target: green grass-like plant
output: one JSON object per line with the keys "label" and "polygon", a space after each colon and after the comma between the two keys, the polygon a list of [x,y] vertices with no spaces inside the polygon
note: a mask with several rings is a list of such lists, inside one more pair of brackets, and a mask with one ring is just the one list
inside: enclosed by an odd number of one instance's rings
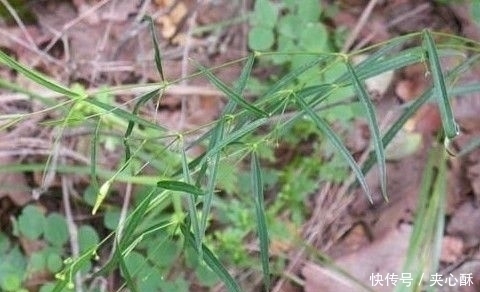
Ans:
{"label": "green grass-like plant", "polygon": [[[368,200],[372,202],[372,195],[364,176],[376,162],[380,170],[379,179],[383,197],[388,200],[387,177],[384,150],[408,119],[426,102],[436,102],[441,111],[446,144],[459,133],[449,103],[453,95],[480,91],[480,84],[456,85],[454,79],[478,59],[463,57],[465,52],[478,50],[478,45],[471,41],[426,30],[396,38],[358,52],[339,54],[325,49],[299,44],[300,53],[292,51],[274,52],[254,51],[248,56],[225,65],[244,63],[242,72],[234,85],[225,84],[216,74],[217,69],[195,64],[199,70],[188,78],[203,76],[229,100],[219,118],[208,126],[199,139],[190,137],[191,132],[172,132],[139,113],[142,106],[161,95],[164,90],[181,80],[165,81],[158,42],[154,34],[155,62],[162,82],[150,84],[154,89],[135,98],[131,107],[101,98],[122,88],[114,87],[88,91],[73,85],[64,85],[17,61],[0,50],[0,62],[56,95],[59,104],[51,104],[43,93],[33,92],[1,79],[1,85],[10,90],[23,93],[46,105],[44,111],[63,111],[65,119],[46,122],[44,127],[56,127],[61,131],[80,124],[92,128],[90,166],[68,165],[49,158],[42,164],[14,164],[2,166],[0,172],[49,171],[64,175],[75,173],[91,176],[90,204],[93,213],[107,214],[112,208],[108,202],[113,187],[121,182],[143,186],[144,190],[123,221],[107,225],[116,229],[97,240],[91,228],[85,227],[81,230],[92,239],[83,245],[80,257],[66,259],[61,270],[55,269],[57,281],[45,291],[62,291],[73,286],[75,274],[84,277],[107,276],[118,269],[125,285],[130,291],[146,291],[150,289],[183,289],[180,278],[169,282],[158,278],[158,274],[168,275],[168,267],[177,258],[206,275],[212,271],[229,291],[241,291],[241,285],[230,267],[225,267],[223,258],[218,256],[222,252],[214,243],[209,229],[214,210],[221,210],[219,191],[222,163],[231,159],[238,159],[238,173],[247,174],[252,210],[238,210],[238,215],[244,211],[256,219],[231,222],[242,235],[257,233],[259,245],[258,268],[261,272],[265,289],[271,288],[272,276],[279,276],[282,272],[272,268],[272,259],[269,251],[271,236],[270,206],[288,208],[265,202],[267,168],[262,167],[263,152],[279,141],[291,139],[295,127],[306,123],[312,133],[328,142],[354,173]],[[397,70],[415,63],[424,63],[431,73],[433,81],[432,86],[416,100],[404,108],[400,116],[382,136],[374,106],[363,83],[368,78],[393,70]],[[364,166],[359,165],[343,142],[342,135],[334,130],[331,122],[342,118],[334,110],[336,101],[343,110],[352,107],[367,120],[372,134],[372,152]],[[267,89],[252,100],[245,98],[254,62],[280,57],[291,56],[302,60],[283,76],[269,84]],[[124,150],[124,159],[113,169],[105,169],[97,164],[102,129],[109,129],[111,139]],[[261,17],[277,14],[269,1],[257,1],[254,13],[258,15],[254,23],[264,28],[250,33],[250,45],[267,50],[272,46],[255,43],[262,34],[272,33],[275,39],[276,22]],[[27,237],[38,238],[40,230],[26,230],[21,227],[40,216],[28,205],[18,220],[20,231]],[[459,66],[445,73],[439,60],[447,56],[459,56]],[[425,247],[424,240],[413,237],[408,259],[413,259]],[[25,115],[1,115],[0,119],[10,126],[35,114]],[[65,235],[42,233],[51,244],[65,245]],[[305,11],[293,1],[286,1],[289,11],[296,17],[302,17]],[[205,147],[204,153],[194,159],[186,151],[197,144]],[[107,247],[112,249],[111,258],[96,262],[98,251]],[[352,57],[360,53],[371,53],[358,65],[351,62]],[[457,41],[455,45],[434,43],[437,36]],[[47,216],[52,224],[61,224],[63,217],[57,214]],[[19,288],[16,282],[25,279],[2,279],[13,289]],[[438,240],[438,224],[430,224],[427,227]],[[427,183],[440,191],[439,179],[427,179]],[[439,221],[442,213],[438,212],[427,218]],[[438,207],[444,201],[439,194],[435,199]],[[403,49],[406,42],[422,44]],[[150,171],[146,175],[141,166],[149,164]],[[59,146],[63,138],[60,133],[55,142]],[[311,21],[318,21],[319,15],[310,15]],[[286,24],[278,33],[287,33],[287,19]],[[101,268],[93,272],[92,263]],[[160,246],[154,246],[151,242],[161,242]]]}

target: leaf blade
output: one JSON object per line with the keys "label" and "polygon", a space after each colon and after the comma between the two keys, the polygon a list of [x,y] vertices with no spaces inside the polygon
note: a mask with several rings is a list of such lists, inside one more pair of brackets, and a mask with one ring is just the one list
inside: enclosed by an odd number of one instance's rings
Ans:
{"label": "leaf blade", "polygon": [[380,182],[382,195],[385,201],[388,201],[386,186],[387,177],[386,172],[386,163],[383,143],[379,128],[378,123],[373,105],[363,85],[360,81],[352,65],[347,60],[346,64],[355,88],[360,100],[364,107],[367,113],[367,117],[369,122],[369,126],[371,131],[374,145],[374,149],[379,167]]}
{"label": "leaf blade", "polygon": [[455,138],[459,133],[459,128],[455,121],[446,88],[445,81],[442,71],[436,47],[430,31],[426,29],[423,32],[424,44],[427,54],[430,69],[432,73],[434,88],[441,117],[445,135],[448,140]]}
{"label": "leaf blade", "polygon": [[252,186],[255,208],[256,217],[257,221],[257,232],[259,237],[260,247],[260,254],[265,287],[266,291],[270,291],[270,284],[269,251],[269,242],[267,225],[266,220],[266,213],[264,205],[263,182],[261,173],[260,164],[258,156],[255,151],[252,152],[251,163],[251,169],[252,177],[251,175]]}
{"label": "leaf blade", "polygon": [[316,125],[327,137],[333,145],[341,153],[344,158],[348,163],[354,172],[370,203],[373,203],[373,201],[370,190],[363,174],[359,166],[354,159],[342,142],[341,140],[324,120],[317,115],[302,99],[295,96],[295,97],[303,111],[307,113],[312,119]]}

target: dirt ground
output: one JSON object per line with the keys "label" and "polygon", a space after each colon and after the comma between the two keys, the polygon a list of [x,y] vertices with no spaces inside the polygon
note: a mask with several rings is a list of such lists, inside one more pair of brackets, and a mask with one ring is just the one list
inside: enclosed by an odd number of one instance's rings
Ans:
{"label": "dirt ground", "polygon": [[[177,80],[195,71],[189,58],[211,67],[248,55],[247,40],[248,23],[244,22],[220,25],[203,31],[198,28],[234,19],[252,7],[252,1],[229,1],[158,0],[152,1],[101,0],[30,1],[28,15],[21,15],[24,20],[21,25],[12,18],[0,25],[0,48],[24,63],[66,84],[78,82],[89,88],[98,88],[105,84],[116,85],[159,81],[159,76],[153,61],[153,48],[148,28],[142,20],[144,14],[152,15],[157,24],[166,80]],[[360,194],[337,200],[328,199],[333,195],[347,192],[341,186],[333,184],[322,185],[311,199],[311,216],[301,232],[307,242],[331,256],[339,267],[343,268],[368,286],[372,273],[388,274],[400,271],[409,241],[422,174],[435,134],[441,126],[438,112],[434,106],[425,106],[412,120],[414,131],[422,136],[422,146],[415,154],[388,163],[388,190],[391,197],[389,204],[377,199],[373,205],[368,204]],[[346,49],[357,49],[425,28],[460,35],[480,41],[480,28],[471,21],[467,5],[454,1],[449,5],[440,5],[433,1],[395,0],[387,1],[344,0],[323,2],[328,5],[336,1],[340,10],[335,18],[326,20],[330,27],[346,26],[352,32],[369,3],[377,2],[366,23]],[[473,285],[466,287],[443,287],[438,291],[480,291],[480,153],[478,149],[465,157],[449,159],[447,217],[441,257],[441,270],[444,275],[458,275],[462,273],[473,273]],[[194,128],[214,120],[224,104],[221,94],[202,79],[189,79],[170,87],[158,110],[159,123],[173,130]],[[293,248],[288,253],[289,262],[285,274],[300,279],[304,291],[355,291],[348,283],[311,260],[306,252]],[[424,77],[424,69],[419,64],[395,73],[388,88],[376,101],[381,119],[386,119],[390,106],[413,100],[430,84]],[[0,182],[26,186],[15,192],[0,192],[0,228],[8,231],[11,216],[32,200],[31,189],[41,184],[41,173],[0,174]],[[45,151],[50,150],[49,135],[35,126],[43,117],[38,115],[30,120],[22,121],[13,132],[0,132],[0,154],[16,149],[25,149],[25,160],[35,160],[36,154],[27,154],[32,142]],[[462,130],[454,146],[460,149],[480,133],[480,94],[455,100],[454,111]],[[0,95],[0,113],[36,111],[25,98],[2,91]],[[0,77],[30,88],[36,86],[19,75],[0,67]],[[231,65],[218,72],[222,80],[229,82],[237,78],[241,69],[239,65]],[[273,291],[301,291],[299,287],[284,278],[276,280]],[[368,176],[372,189],[380,190],[374,168]],[[365,146],[364,136],[352,137],[349,145]],[[476,67],[463,79],[478,80],[480,71]],[[140,92],[122,92],[116,99],[125,100]],[[5,154],[0,156],[0,164],[8,164],[15,159]],[[48,210],[58,207],[58,202],[43,202]],[[267,76],[268,69],[256,70],[258,77]],[[371,287],[376,291],[391,291],[393,287]],[[360,133],[366,124],[359,122],[354,124]],[[12,145],[12,137],[25,137]],[[195,96],[190,98],[182,105],[182,96]]]}

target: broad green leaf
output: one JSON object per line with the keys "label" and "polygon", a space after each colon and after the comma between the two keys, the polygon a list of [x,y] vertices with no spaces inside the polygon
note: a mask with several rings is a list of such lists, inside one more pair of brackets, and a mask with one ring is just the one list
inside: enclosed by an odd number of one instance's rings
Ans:
{"label": "broad green leaf", "polygon": [[69,236],[68,231],[68,227],[66,222],[65,217],[57,213],[52,213],[46,218],[44,226],[44,238],[54,246],[61,246],[67,243]]}
{"label": "broad green leaf", "polygon": [[63,265],[63,263],[62,259],[58,253],[55,253],[51,252],[47,254],[46,262],[46,266],[51,273],[54,273],[59,272]]}
{"label": "broad green leaf", "polygon": [[44,228],[44,224],[45,218],[43,214],[38,207],[32,205],[28,205],[23,209],[21,214],[18,219],[18,227],[20,232],[28,238],[33,240],[38,239],[43,232]]}
{"label": "broad green leaf", "polygon": [[480,24],[480,0],[471,0],[470,3],[470,12],[472,19],[479,28]]}
{"label": "broad green leaf", "polygon": [[0,232],[0,254],[3,254],[7,252],[10,248],[10,244],[11,244],[9,239],[7,235],[6,235],[2,232]]}
{"label": "broad green leaf", "polygon": [[48,254],[44,251],[40,251],[38,252],[34,252],[34,253],[30,255],[29,260],[28,266],[30,271],[32,272],[36,272],[44,270],[46,265],[46,254]]}
{"label": "broad green leaf", "polygon": [[[301,23],[298,18],[295,15],[289,14],[280,18],[278,22],[277,28],[278,32],[281,36],[285,37],[290,40],[297,38],[298,34],[298,28],[301,24]],[[279,49],[279,52],[286,52],[283,50]]]}
{"label": "broad green leaf", "polygon": [[[134,251],[131,251],[125,258],[125,264],[129,272],[132,276],[141,275],[143,270],[147,267],[147,260],[143,255],[138,252]],[[143,275],[141,276],[145,276],[147,275]]]}
{"label": "broad green leaf", "polygon": [[273,3],[268,0],[256,0],[254,5],[252,18],[251,21],[254,26],[261,26],[269,28],[273,28],[277,21],[278,10],[274,7]]}
{"label": "broad green leaf", "polygon": [[321,6],[320,1],[314,0],[303,0],[297,2],[298,11],[297,12],[298,16],[305,22],[316,22],[318,23],[321,11]]}
{"label": "broad green leaf", "polygon": [[15,247],[6,254],[2,254],[0,264],[0,291],[17,291],[26,274],[27,262],[19,247]]}
{"label": "broad green leaf", "polygon": [[328,51],[329,34],[324,24],[320,23],[308,23],[301,29],[299,41],[299,45],[303,48],[308,51],[317,52],[324,52]]}
{"label": "broad green leaf", "polygon": [[248,38],[248,44],[250,48],[251,49],[257,51],[266,51],[272,48],[273,45],[275,40],[274,34],[272,30],[273,29],[262,27],[254,27],[249,31]]}
{"label": "broad green leaf", "polygon": [[78,228],[78,237],[79,243],[78,241],[79,249],[80,253],[84,253],[88,251],[93,248],[96,248],[100,241],[99,235],[95,229],[89,225],[83,225]]}
{"label": "broad green leaf", "polygon": [[110,230],[115,230],[118,226],[121,214],[121,212],[120,210],[116,208],[111,208],[113,209],[110,209],[105,212],[103,220],[104,224],[105,227]]}

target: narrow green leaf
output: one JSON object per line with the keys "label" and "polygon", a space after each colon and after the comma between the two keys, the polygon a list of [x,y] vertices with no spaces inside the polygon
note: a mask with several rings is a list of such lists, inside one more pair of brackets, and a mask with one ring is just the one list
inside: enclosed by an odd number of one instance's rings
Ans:
{"label": "narrow green leaf", "polygon": [[243,107],[250,112],[263,117],[267,117],[269,113],[267,113],[244,100],[238,93],[231,89],[219,79],[209,70],[197,63],[196,64],[199,69],[200,69],[203,74],[205,74],[212,84],[225,94],[228,97],[232,99],[239,105]]}
{"label": "narrow green leaf", "polygon": [[167,130],[162,127],[130,113],[122,109],[117,106],[113,106],[103,102],[97,100],[92,98],[88,98],[83,101],[85,101],[96,106],[125,120],[129,121],[133,121],[138,124],[147,128],[151,128],[159,131],[160,132],[164,132]]}
{"label": "narrow green leaf", "polygon": [[347,161],[354,172],[368,199],[372,204],[373,202],[370,190],[367,184],[364,176],[359,166],[354,159],[340,139],[324,120],[320,117],[306,104],[304,100],[295,96],[298,103],[303,110],[305,112],[311,117],[317,127],[324,133],[334,146]]}
{"label": "narrow green leaf", "polygon": [[[186,151],[187,150],[194,146],[199,144],[213,134],[219,126],[223,127],[227,116],[233,112],[237,104],[233,99],[229,99],[227,104],[222,111],[221,117],[214,127],[186,147]],[[255,59],[255,55],[253,53],[249,55],[240,75],[240,76],[235,85],[234,89],[237,94],[242,94],[246,86],[252,70]],[[193,168],[190,165],[189,168]],[[190,164],[194,163],[192,161]]]}
{"label": "narrow green leaf", "polygon": [[224,283],[229,291],[234,292],[238,292],[242,291],[240,287],[233,278],[228,272],[218,259],[208,247],[202,244],[201,249],[202,249],[201,253],[197,248],[193,237],[190,231],[186,228],[185,224],[180,226],[183,235],[184,235],[186,242],[192,246],[197,253],[202,254],[205,262],[210,268]]}
{"label": "narrow green leaf", "polygon": [[197,196],[203,196],[204,192],[200,189],[193,185],[181,181],[171,180],[162,180],[157,183],[157,187],[173,191],[183,192],[191,194]]}
{"label": "narrow green leaf", "polygon": [[[248,57],[243,68],[234,88],[235,92],[239,94],[242,94],[246,86],[252,70],[255,59],[255,54],[251,53]],[[226,112],[225,110],[224,113]]]}
{"label": "narrow green leaf", "polygon": [[119,244],[120,248],[115,248],[113,257],[102,266],[101,269],[96,272],[95,271],[95,275],[109,275],[116,266],[120,257],[122,257],[124,252],[139,236],[134,231],[140,226],[141,222],[145,219],[145,215],[152,200],[158,191],[157,186],[151,188],[151,191],[147,195],[141,202],[133,211],[127,218],[123,231],[121,241],[117,236],[115,242]]}
{"label": "narrow green leaf", "polygon": [[[411,273],[413,279],[413,283],[419,284],[424,275],[430,275],[438,271],[442,240],[444,231],[445,211],[446,179],[445,180],[446,169],[445,150],[437,146],[430,151],[428,159],[422,180],[413,228],[407,253],[406,260],[404,264],[403,272]],[[405,285],[399,285],[395,291],[409,292],[412,288]],[[430,288],[425,291],[435,291]]]}
{"label": "narrow green leaf", "polygon": [[155,27],[153,20],[150,15],[145,15],[143,19],[144,21],[148,21],[150,30],[152,37],[154,49],[154,57],[156,66],[159,73],[162,81],[165,81],[163,68],[161,60],[161,56],[159,46],[158,38],[156,34]]}
{"label": "narrow green leaf", "polygon": [[360,80],[364,80],[369,78],[380,74],[385,72],[397,70],[404,67],[417,63],[421,61],[423,57],[423,51],[421,47],[416,47],[404,50],[394,55],[381,57],[374,62],[368,66],[359,66],[356,71],[357,75],[358,75]]}
{"label": "narrow green leaf", "polygon": [[[138,291],[137,286],[132,276],[128,270],[128,268],[125,262],[125,258],[122,251],[117,253],[115,252],[113,256],[117,258],[116,259],[120,266],[120,269],[123,275],[123,277],[126,281],[126,284],[130,291],[134,292]],[[120,250],[120,246],[116,240],[116,250]]]}
{"label": "narrow green leaf", "polygon": [[346,65],[350,74],[359,98],[364,107],[366,111],[369,124],[370,130],[372,134],[374,149],[379,167],[380,183],[381,187],[382,195],[385,201],[388,201],[386,186],[387,175],[386,174],[386,166],[384,148],[376,115],[375,110],[371,101],[363,85],[360,81],[354,69],[351,64],[347,60]]}
{"label": "narrow green leaf", "polygon": [[26,77],[39,84],[51,90],[67,96],[76,98],[80,97],[77,92],[71,90],[53,81],[47,77],[36,71],[31,69],[20,63],[16,61],[0,50],[0,62],[2,62],[12,69],[22,74]]}
{"label": "narrow green leaf", "polygon": [[[201,181],[205,178],[207,173],[207,170],[210,166],[210,176],[208,179],[207,191],[205,197],[204,196],[202,215],[200,219],[200,243],[203,239],[206,227],[207,218],[210,211],[211,205],[213,199],[214,189],[218,168],[219,157],[219,153],[214,153],[210,156],[205,155],[201,162],[201,166],[198,174],[196,184],[199,186]],[[207,153],[217,146],[223,140],[224,134],[224,128],[225,124],[222,119],[215,127],[210,139],[208,148]],[[199,249],[200,254],[202,249]],[[213,166],[211,161],[213,160]]]}
{"label": "narrow green leaf", "polygon": [[437,51],[436,46],[429,30],[427,29],[423,31],[424,44],[426,51],[430,69],[432,73],[433,82],[436,96],[439,108],[443,126],[446,138],[450,140],[457,136],[459,134],[459,130],[458,126],[455,121],[445,85],[445,79],[443,75]]}
{"label": "narrow green leaf", "polygon": [[154,197],[158,192],[158,187],[152,187],[151,191],[147,195],[142,201],[135,209],[129,217],[125,223],[123,234],[123,242],[128,243],[133,236],[134,238],[134,232],[140,224],[144,219],[147,212],[150,204]]}
{"label": "narrow green leaf", "polygon": [[93,135],[91,144],[90,171],[90,178],[92,187],[97,191],[98,191],[99,186],[98,188],[97,169],[97,150],[99,131],[100,131],[102,119],[97,119],[97,121]]}
{"label": "narrow green leaf", "polygon": [[260,253],[263,273],[265,289],[266,291],[270,291],[270,280],[269,257],[269,242],[267,225],[266,220],[266,213],[264,205],[263,184],[259,159],[254,149],[252,153],[251,161],[252,187],[256,213],[257,225],[257,230],[259,238],[260,246]]}
{"label": "narrow green leaf", "polygon": [[389,53],[393,52],[398,51],[401,46],[410,39],[415,37],[415,35],[407,35],[405,36],[401,36],[391,39],[384,45],[374,52],[370,54],[367,58],[358,64],[355,70],[359,71],[363,68],[368,68],[373,64],[379,59],[385,58]]}
{"label": "narrow green leaf", "polygon": [[[132,114],[132,115],[137,116],[139,108],[144,104],[150,100],[155,97],[157,97],[160,92],[160,89],[156,89],[141,96],[139,98],[133,109]],[[133,130],[135,124],[135,120],[129,120],[129,121],[126,132],[125,132],[124,136],[125,156],[125,161],[129,161],[131,155],[130,146],[128,142],[128,138],[129,138]]]}
{"label": "narrow green leaf", "polygon": [[217,179],[219,164],[220,156],[218,152],[211,158],[211,162],[207,157],[206,163],[208,164],[210,173],[209,174],[206,193],[204,197],[202,214],[200,224],[200,232],[202,241],[207,227],[207,221],[210,214],[211,207],[215,190],[215,187]]}
{"label": "narrow green leaf", "polygon": [[[190,195],[187,199],[188,208],[189,216],[193,231],[195,239],[196,246],[199,247],[201,246],[201,241],[200,226],[199,226],[197,210],[196,205],[196,196]],[[184,181],[190,184],[191,180],[191,177],[187,160],[186,151],[187,150],[183,149],[182,154],[182,163],[183,177]]]}
{"label": "narrow green leaf", "polygon": [[204,158],[207,159],[211,157],[220,151],[226,146],[233,142],[237,141],[244,136],[250,133],[252,133],[261,126],[268,122],[268,118],[262,118],[243,126],[242,128],[235,131],[225,138],[219,141],[215,146],[208,150]]}
{"label": "narrow green leaf", "polygon": [[[398,119],[394,122],[392,126],[385,134],[382,140],[384,146],[387,147],[394,137],[401,129],[408,120],[417,112],[420,107],[424,104],[432,97],[434,88],[430,87],[405,110]],[[470,58],[456,67],[454,69],[447,73],[446,78],[448,80],[466,70],[472,66],[472,64],[476,62],[479,56],[474,57]],[[363,173],[367,173],[371,168],[374,164],[376,160],[375,156],[371,153],[368,158],[364,165],[363,169]]]}
{"label": "narrow green leaf", "polygon": [[326,62],[332,59],[332,56],[323,57],[325,56],[319,56],[318,58],[301,66],[285,75],[279,80],[272,85],[266,93],[264,93],[260,99],[273,95],[275,93],[293,81],[300,75],[306,71],[318,65],[323,62]]}
{"label": "narrow green leaf", "polygon": [[[33,81],[51,90],[72,98],[82,98],[86,96],[80,96],[79,93],[61,85],[56,83],[40,73],[16,61],[0,50],[0,62],[4,63],[12,69],[17,71]],[[93,98],[86,98],[81,100],[96,106],[114,114],[115,115],[129,121],[133,121],[136,123],[145,127],[156,129],[160,131],[165,131],[165,129],[153,123],[147,121],[129,113],[126,111],[117,107],[104,103]]]}

